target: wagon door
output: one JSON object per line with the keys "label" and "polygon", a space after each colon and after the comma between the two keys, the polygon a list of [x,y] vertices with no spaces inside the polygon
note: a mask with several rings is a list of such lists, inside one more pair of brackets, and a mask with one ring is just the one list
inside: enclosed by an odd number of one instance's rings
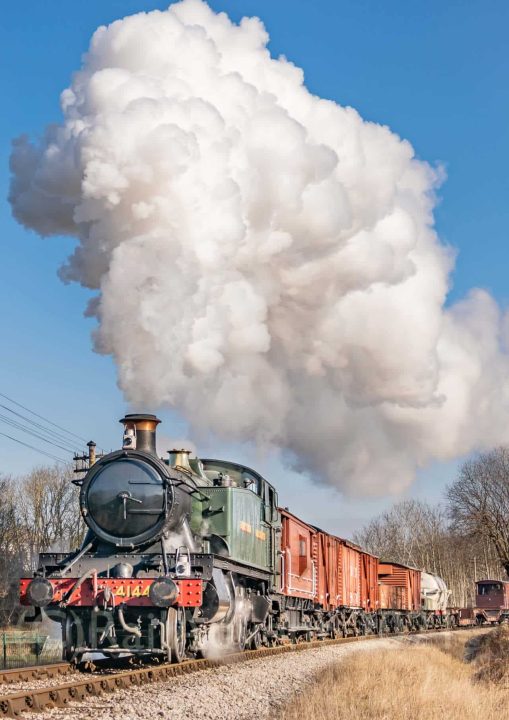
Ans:
{"label": "wagon door", "polygon": [[320,531],[317,535],[317,542],[319,550],[317,558],[317,573],[318,601],[326,610],[336,606],[337,567],[336,554],[336,542],[334,537]]}
{"label": "wagon door", "polygon": [[361,576],[361,554],[355,549],[343,543],[342,552],[343,557],[344,595],[344,605],[351,608],[356,608],[361,606],[361,584],[360,580]]}
{"label": "wagon door", "polygon": [[378,578],[378,558],[366,553],[362,553],[361,595],[361,605],[364,610],[368,612],[374,611],[379,607]]}

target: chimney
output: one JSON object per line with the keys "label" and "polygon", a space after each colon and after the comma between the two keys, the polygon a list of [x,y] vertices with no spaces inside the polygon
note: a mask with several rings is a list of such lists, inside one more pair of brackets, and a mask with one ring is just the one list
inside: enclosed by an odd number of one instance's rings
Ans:
{"label": "chimney", "polygon": [[157,425],[161,422],[155,415],[134,413],[136,414],[128,414],[119,421],[124,425],[123,449],[134,449],[152,454],[157,456],[156,445],[156,431]]}

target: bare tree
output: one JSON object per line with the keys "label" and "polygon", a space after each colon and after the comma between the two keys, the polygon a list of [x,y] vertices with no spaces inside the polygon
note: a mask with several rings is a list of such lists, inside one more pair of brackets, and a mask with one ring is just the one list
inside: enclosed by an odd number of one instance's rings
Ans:
{"label": "bare tree", "polygon": [[476,458],[465,463],[462,467],[458,478],[447,490],[451,517],[454,528],[465,536],[493,545],[496,551],[501,564],[509,576],[509,447],[499,447],[487,453],[481,454]]}
{"label": "bare tree", "polygon": [[440,506],[434,507],[421,501],[409,500],[394,504],[390,509],[373,520],[354,536],[357,543],[384,558],[419,567],[425,566],[437,574],[441,568],[441,549],[444,535],[447,531],[446,513]]}
{"label": "bare tree", "polygon": [[449,509],[440,505],[433,506],[423,502],[411,500],[397,503],[387,511],[371,521],[355,535],[355,540],[362,546],[383,558],[410,565],[438,575],[444,579],[451,592],[450,604],[463,607],[473,605],[475,600],[475,580],[485,577],[500,577],[501,569],[493,547],[489,540],[468,536],[449,524]]}
{"label": "bare tree", "polygon": [[30,566],[34,567],[37,562],[37,555],[44,551],[66,552],[79,544],[83,534],[83,525],[79,511],[78,490],[71,482],[72,476],[71,468],[53,467],[37,467],[21,480],[19,484],[18,507],[19,516],[26,530]]}
{"label": "bare tree", "polygon": [[18,578],[26,574],[31,575],[37,565],[38,553],[45,551],[65,552],[78,546],[83,536],[84,526],[79,510],[78,489],[70,482],[73,476],[71,468],[55,467],[37,467],[26,476],[18,479],[0,475],[0,625],[4,626],[12,622],[19,608]]}
{"label": "bare tree", "polygon": [[16,494],[16,483],[10,476],[1,476],[0,481],[0,496],[1,500],[0,507],[0,623],[3,627],[11,622],[18,603],[18,592],[17,581],[24,569],[25,559],[25,546],[26,536],[25,529],[20,521],[17,513]]}

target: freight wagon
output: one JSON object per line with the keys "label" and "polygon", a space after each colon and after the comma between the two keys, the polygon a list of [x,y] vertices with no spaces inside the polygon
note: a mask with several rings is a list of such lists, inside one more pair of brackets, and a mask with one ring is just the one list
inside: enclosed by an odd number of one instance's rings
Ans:
{"label": "freight wagon", "polygon": [[426,624],[425,615],[421,606],[421,571],[416,568],[399,563],[387,561],[380,561],[378,570],[380,601],[384,625],[391,631],[399,631],[406,627],[410,629],[416,629]]}
{"label": "freight wagon", "polygon": [[379,606],[378,595],[378,558],[345,539],[339,538],[317,529],[316,540],[319,571],[318,576],[318,601],[322,603],[328,599],[329,607],[336,609],[332,636],[363,633],[376,630],[376,612]]}
{"label": "freight wagon", "polygon": [[[378,608],[378,558],[350,542],[334,536],[306,523],[285,509],[280,509],[282,528],[281,551],[281,592],[292,599],[292,613],[314,615],[320,612],[322,625],[330,636],[365,633],[376,629],[376,612]],[[295,616],[289,626],[294,634],[309,629],[307,624],[299,630],[299,623]]]}

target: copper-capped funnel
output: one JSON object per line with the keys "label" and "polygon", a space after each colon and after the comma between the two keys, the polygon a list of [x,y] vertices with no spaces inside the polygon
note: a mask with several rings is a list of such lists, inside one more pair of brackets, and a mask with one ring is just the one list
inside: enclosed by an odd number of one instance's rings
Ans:
{"label": "copper-capped funnel", "polygon": [[133,413],[135,414],[127,414],[120,421],[124,426],[124,431],[123,448],[140,450],[157,456],[156,445],[156,431],[157,425],[161,422],[155,415],[149,414]]}

